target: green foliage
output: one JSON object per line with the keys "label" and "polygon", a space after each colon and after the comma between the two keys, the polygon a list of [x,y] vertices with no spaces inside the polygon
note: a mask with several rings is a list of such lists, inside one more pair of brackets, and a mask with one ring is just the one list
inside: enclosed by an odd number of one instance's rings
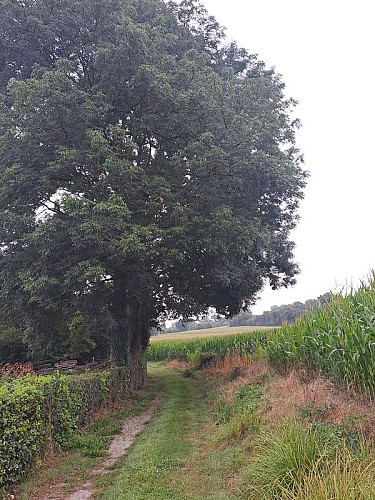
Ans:
{"label": "green foliage", "polygon": [[336,407],[336,403],[317,405],[314,401],[310,401],[301,407],[298,408],[298,411],[303,417],[308,418],[313,420],[319,418],[323,417],[327,411]]}
{"label": "green foliage", "polygon": [[[77,377],[58,375],[38,377],[27,377],[17,380],[0,380],[0,486],[8,486],[18,481],[48,444],[55,446],[64,447],[70,445],[73,434],[81,426],[86,424],[96,410],[103,407],[115,397],[120,398],[124,395],[129,383],[129,373],[123,368],[121,376],[118,371],[115,377],[109,372],[87,374]],[[86,443],[87,453],[96,456],[100,449],[100,443],[94,442]]]}
{"label": "green foliage", "polygon": [[106,453],[106,441],[101,437],[89,435],[76,435],[78,436],[73,436],[69,442],[69,448],[76,449],[81,449],[84,455],[90,457],[103,457]]}
{"label": "green foliage", "polygon": [[7,0],[0,3],[0,301],[15,310],[10,321],[18,323],[33,359],[98,352],[120,366],[147,346],[150,329],[164,312],[183,319],[205,312],[213,305],[223,315],[233,315],[253,300],[268,279],[274,289],[294,283],[298,268],[293,260],[293,244],[288,238],[297,221],[297,208],[306,180],[301,157],[295,145],[295,132],[299,125],[292,115],[295,102],[284,95],[284,84],[275,72],[235,43],[224,44],[222,29],[197,1],[167,2],[160,0],[37,0],[30,2]]}
{"label": "green foliage", "polygon": [[299,318],[309,313],[320,306],[323,306],[329,302],[331,298],[331,294],[327,293],[316,299],[310,299],[304,302],[296,302],[279,306],[272,306],[269,311],[265,311],[260,315],[254,315],[250,312],[243,311],[231,319],[229,325],[232,326],[280,326],[284,323],[294,323]]}
{"label": "green foliage", "polygon": [[96,420],[94,424],[89,427],[89,432],[91,433],[95,433],[99,432],[102,436],[109,436],[116,435],[120,433],[122,429],[122,425],[119,423],[111,424],[109,419],[105,418],[101,418],[97,420]]}
{"label": "green foliage", "polygon": [[148,361],[163,361],[175,359],[184,360],[194,360],[200,362],[202,367],[210,360],[217,358],[223,359],[228,353],[237,353],[244,356],[248,356],[267,345],[268,337],[272,332],[257,332],[249,334],[244,334],[225,336],[210,338],[204,338],[185,340],[173,340],[157,341],[150,343],[147,352]]}
{"label": "green foliage", "polygon": [[0,387],[0,482],[2,486],[15,482],[32,460],[40,451],[48,438],[48,430],[45,423],[43,386],[35,384],[26,379],[23,383],[3,382]]}
{"label": "green foliage", "polygon": [[8,362],[9,363],[28,361],[29,359],[28,345],[25,343],[23,333],[18,329],[14,327],[8,327],[3,324],[0,327],[0,365]]}
{"label": "green foliage", "polygon": [[375,394],[375,280],[367,284],[363,284],[357,291],[351,290],[345,295],[335,295],[325,307],[321,307],[309,315],[299,320],[292,326],[283,326],[270,341],[266,351],[269,359],[275,366],[284,367],[302,366],[314,371],[321,370],[324,374],[337,382],[344,384],[350,388],[364,392],[372,398]]}
{"label": "green foliage", "polygon": [[245,436],[250,432],[257,432],[259,429],[259,419],[251,412],[241,409],[234,415],[220,428],[218,438],[219,441],[226,441],[233,440],[241,438]]}

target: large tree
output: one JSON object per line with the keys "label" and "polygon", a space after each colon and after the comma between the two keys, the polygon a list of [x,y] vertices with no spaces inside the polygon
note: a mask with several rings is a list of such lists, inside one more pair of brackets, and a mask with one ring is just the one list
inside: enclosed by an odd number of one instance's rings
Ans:
{"label": "large tree", "polygon": [[96,343],[109,353],[115,363],[122,364],[141,353],[147,344],[150,326],[164,313],[187,317],[213,307],[230,316],[252,301],[268,280],[273,288],[293,284],[298,269],[293,260],[293,244],[288,237],[298,218],[296,212],[306,178],[295,142],[296,120],[291,119],[295,102],[284,97],[284,86],[279,75],[234,43],[226,45],[222,29],[195,0],[166,3],[158,0],[0,0],[0,266],[2,303],[11,306],[13,322],[24,332],[24,339],[35,353],[46,355],[67,347],[90,350]]}

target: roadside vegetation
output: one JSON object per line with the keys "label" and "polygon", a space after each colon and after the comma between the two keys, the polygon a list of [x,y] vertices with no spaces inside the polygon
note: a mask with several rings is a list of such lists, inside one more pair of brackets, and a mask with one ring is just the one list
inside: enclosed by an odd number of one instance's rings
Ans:
{"label": "roadside vegetation", "polygon": [[202,367],[198,363],[175,361],[164,365],[151,363],[150,372],[163,389],[165,399],[160,410],[115,471],[110,481],[103,481],[96,494],[96,499],[139,499],[143,498],[179,500],[185,498],[197,500],[222,498],[250,500],[365,499],[374,498],[375,490],[372,480],[375,470],[371,432],[375,418],[375,414],[366,401],[358,402],[346,392],[335,389],[333,385],[320,377],[307,377],[306,373],[292,372],[282,375],[276,371],[264,360],[232,355],[217,359]]}
{"label": "roadside vegetation", "polygon": [[[371,283],[343,296],[333,296],[330,303],[298,321],[295,325],[285,325],[280,329],[225,336],[182,340],[154,341],[149,347],[149,382],[143,395],[144,409],[157,394],[162,395],[161,405],[151,422],[127,453],[108,474],[95,478],[95,498],[214,499],[218,498],[299,500],[306,499],[375,499],[375,489],[372,479],[375,473],[375,412],[372,406],[375,333],[375,286]],[[119,431],[121,418],[125,414],[120,412],[117,421],[100,420],[85,432],[69,438],[68,448],[63,455],[65,464],[77,463],[78,474],[69,478],[64,491],[73,491],[76,484],[90,475],[90,469],[104,459],[111,436]],[[34,482],[25,491],[36,491],[36,499],[45,486],[42,481],[39,486]],[[61,477],[61,466],[51,468],[52,477]],[[37,470],[32,476],[41,478]]]}
{"label": "roadside vegetation", "polygon": [[[39,500],[43,498],[59,498],[64,499],[82,485],[93,479],[92,471],[101,466],[108,456],[108,447],[111,442],[122,430],[125,419],[132,418],[144,413],[150,406],[153,400],[158,397],[159,386],[149,378],[143,388],[132,394],[128,394],[121,400],[98,412],[94,421],[66,440],[66,444],[63,449],[54,447],[46,450],[37,460],[32,471],[26,474],[21,484],[7,491],[3,491],[3,497],[0,490],[0,498],[9,499],[12,493],[19,500]],[[100,482],[100,475],[93,477]],[[105,477],[110,478],[110,472]]]}
{"label": "roadside vegetation", "polygon": [[[375,497],[375,490],[371,479],[375,473],[374,432],[374,414],[370,403],[374,396],[375,386],[375,287],[373,281],[343,295],[333,295],[330,302],[297,321],[294,325],[285,325],[277,331],[249,334],[232,339],[223,337],[204,341],[200,339],[183,342],[153,343],[149,352],[152,359],[180,359],[194,364],[186,369],[185,376],[196,376],[197,371],[225,361],[229,357],[235,357],[256,365],[261,360],[270,368],[267,376],[275,377],[274,382],[258,392],[251,386],[244,391],[253,398],[247,404],[238,406],[238,396],[233,397],[229,405],[220,404],[219,433],[223,441],[252,435],[251,443],[244,444],[247,451],[241,474],[240,498],[253,499],[369,499]],[[227,376],[236,378],[242,371],[236,364]],[[267,403],[267,390],[270,398]]]}
{"label": "roadside vegetation", "polygon": [[[20,481],[31,466],[38,462],[42,456],[52,449],[64,449],[70,446],[73,438],[78,446],[80,437],[73,437],[78,430],[92,421],[96,413],[121,400],[128,391],[129,381],[129,372],[125,369],[116,369],[111,371],[93,372],[78,376],[65,376],[58,373],[47,376],[28,376],[18,379],[8,376],[0,378],[0,487],[8,487]],[[103,445],[98,441],[95,446],[91,443],[80,443],[93,457]]]}

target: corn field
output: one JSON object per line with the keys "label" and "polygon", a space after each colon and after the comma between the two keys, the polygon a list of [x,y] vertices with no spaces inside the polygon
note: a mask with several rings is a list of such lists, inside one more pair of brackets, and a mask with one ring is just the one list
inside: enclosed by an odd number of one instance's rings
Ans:
{"label": "corn field", "polygon": [[364,392],[372,398],[375,394],[375,279],[368,284],[364,284],[357,290],[350,290],[343,295],[333,295],[331,302],[298,320],[294,325],[284,325],[269,341],[267,348],[267,357],[272,364],[281,367],[304,367],[312,371],[320,371],[335,381],[344,384],[349,388]]}
{"label": "corn field", "polygon": [[280,329],[233,336],[189,340],[163,341],[151,344],[148,353],[149,360],[156,361],[171,359],[189,360],[196,359],[203,354],[209,354],[223,358],[226,354],[235,353],[242,355],[250,355],[256,352],[265,356],[276,368],[304,368],[313,372],[320,372],[332,380],[352,389],[367,394],[370,398],[375,398],[375,277],[368,283],[363,283],[357,291],[352,289],[341,295],[333,295],[330,302],[301,318],[293,325],[283,325]]}
{"label": "corn field", "polygon": [[267,338],[270,333],[262,331],[253,333],[207,338],[202,338],[186,340],[168,340],[151,343],[148,348],[148,361],[162,361],[176,359],[186,361],[197,359],[203,355],[211,355],[219,358],[223,358],[228,354],[234,353],[245,356],[253,354],[256,351],[265,347],[268,342]]}

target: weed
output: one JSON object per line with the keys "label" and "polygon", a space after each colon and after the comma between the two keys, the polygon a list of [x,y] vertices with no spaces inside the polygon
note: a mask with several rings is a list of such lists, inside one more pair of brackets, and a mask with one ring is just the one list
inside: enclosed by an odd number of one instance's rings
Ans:
{"label": "weed", "polygon": [[231,381],[235,380],[237,378],[242,375],[243,371],[243,368],[239,366],[235,366],[231,371],[228,377],[228,380]]}
{"label": "weed", "polygon": [[224,441],[241,438],[245,437],[249,432],[255,432],[259,431],[260,425],[259,417],[258,419],[253,413],[248,412],[243,409],[232,416],[219,431],[218,440],[220,441]]}
{"label": "weed", "polygon": [[196,360],[197,365],[197,369],[203,369],[210,365],[218,356],[218,354],[214,352],[203,352],[198,355],[198,356]]}
{"label": "weed", "polygon": [[344,500],[370,500],[375,498],[375,484],[373,480],[375,469],[374,461],[368,458],[360,459],[353,457],[354,456],[345,449],[337,453],[333,462],[322,467],[318,464],[311,468],[293,490],[282,488],[280,491],[280,500],[325,500],[329,499]]}
{"label": "weed", "polygon": [[366,445],[364,437],[361,432],[355,432],[350,430],[343,425],[334,424],[329,422],[319,423],[315,422],[311,425],[313,429],[318,429],[318,430],[330,435],[333,443],[338,446],[344,445],[346,447],[356,456],[361,457],[368,455],[368,448]]}
{"label": "weed", "polygon": [[257,432],[259,429],[259,419],[255,414],[258,407],[262,394],[261,388],[257,385],[249,384],[238,388],[234,396],[234,401],[228,402],[218,400],[216,407],[217,422],[222,425],[219,433],[218,440],[223,441],[240,438],[244,437],[248,432]]}
{"label": "weed", "polygon": [[216,421],[217,425],[224,424],[228,422],[232,417],[234,412],[233,405],[219,400],[216,404],[215,407],[215,411]]}
{"label": "weed", "polygon": [[103,435],[106,436],[112,436],[120,434],[122,431],[122,427],[123,427],[121,423],[114,423],[106,428],[103,432]]}
{"label": "weed", "polygon": [[187,368],[182,372],[182,376],[185,378],[193,378],[195,373],[197,370],[198,369],[194,366],[192,367]]}
{"label": "weed", "polygon": [[335,403],[327,404],[323,404],[317,405],[314,401],[309,401],[303,406],[298,408],[298,412],[304,417],[312,420],[319,419],[325,416],[326,413],[330,410],[336,408],[337,405]]}
{"label": "weed", "polygon": [[108,427],[109,423],[109,419],[107,418],[99,418],[99,419],[95,421],[95,423],[90,426],[89,429],[90,432],[97,432],[102,431]]}
{"label": "weed", "polygon": [[84,455],[92,458],[105,456],[106,452],[106,441],[101,437],[89,435],[77,435],[71,438],[70,444],[70,448],[75,449],[81,449]]}

